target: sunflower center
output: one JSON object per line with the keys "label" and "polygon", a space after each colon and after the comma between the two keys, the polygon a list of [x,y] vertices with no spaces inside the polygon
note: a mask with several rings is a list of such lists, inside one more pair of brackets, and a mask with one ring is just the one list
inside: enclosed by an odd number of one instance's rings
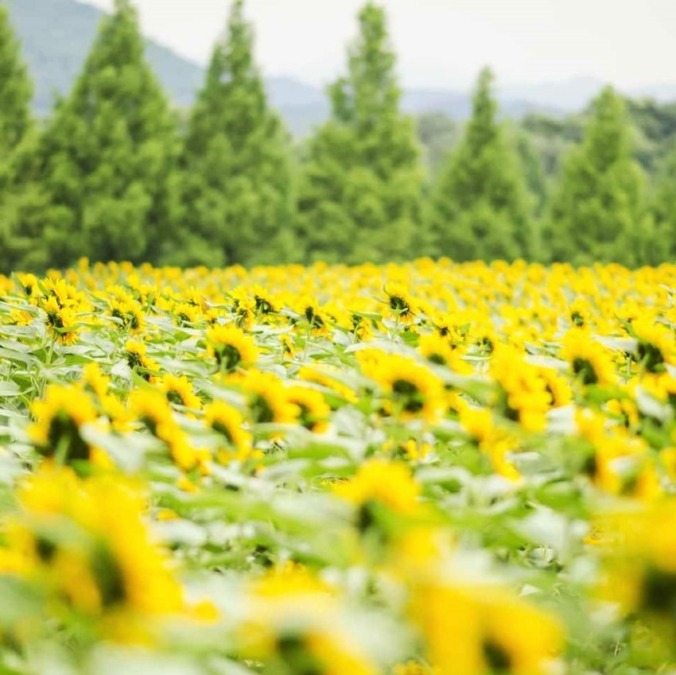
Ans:
{"label": "sunflower center", "polygon": [[103,605],[107,607],[123,603],[127,597],[123,574],[117,561],[112,553],[104,543],[97,546],[93,554],[91,563],[93,574],[100,592]]}
{"label": "sunflower center", "polygon": [[648,571],[643,582],[642,604],[646,610],[668,615],[676,616],[676,574],[667,572],[653,568]]}
{"label": "sunflower center", "polygon": [[275,418],[274,412],[265,397],[256,394],[251,405],[251,411],[253,419],[258,423],[262,423],[262,424],[274,422]]}
{"label": "sunflower center", "polygon": [[62,443],[67,443],[68,447],[66,458],[67,461],[83,461],[89,459],[89,445],[80,437],[78,426],[65,410],[60,410],[54,416],[49,426],[47,447],[45,449],[45,454],[53,454]]}
{"label": "sunflower center", "polygon": [[487,639],[483,644],[483,650],[484,656],[489,666],[490,671],[497,673],[510,672],[512,660],[507,651],[501,646],[491,639]]}
{"label": "sunflower center", "polygon": [[592,363],[588,360],[580,357],[574,359],[572,364],[574,373],[581,378],[583,384],[588,385],[596,384],[600,381]]}
{"label": "sunflower center", "polygon": [[223,345],[216,349],[216,357],[218,364],[223,366],[227,370],[232,370],[238,366],[242,359],[240,352],[234,345]]}
{"label": "sunflower center", "polygon": [[418,412],[424,407],[424,402],[420,392],[416,385],[411,382],[404,379],[397,379],[393,384],[393,389],[394,393],[402,397],[404,401],[404,409],[408,412]]}
{"label": "sunflower center", "polygon": [[638,348],[638,356],[639,360],[644,366],[648,372],[654,373],[663,372],[665,360],[661,350],[656,346],[651,343],[643,341],[639,341]]}

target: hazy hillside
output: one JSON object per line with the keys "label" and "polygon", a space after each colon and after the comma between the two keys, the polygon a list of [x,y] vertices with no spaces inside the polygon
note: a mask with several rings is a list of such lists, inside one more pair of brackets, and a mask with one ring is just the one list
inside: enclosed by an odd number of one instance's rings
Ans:
{"label": "hazy hillside", "polygon": [[[67,92],[89,49],[102,15],[100,10],[76,0],[4,0],[10,6],[14,23],[24,47],[24,52],[36,85],[35,107],[40,115],[48,114],[56,95]],[[563,82],[503,87],[500,96],[504,116],[517,117],[534,112],[554,115],[580,111],[603,84],[590,78],[576,78]],[[328,115],[328,104],[323,89],[286,77],[268,79],[268,89],[273,103],[282,113],[294,134],[305,135]],[[147,44],[148,57],[176,105],[182,107],[189,106],[203,78],[203,68],[179,56],[169,49],[149,40]],[[404,108],[414,114],[440,110],[456,119],[465,119],[469,114],[471,103],[467,93],[436,89],[413,89],[404,93]],[[637,93],[663,99],[676,97],[676,86],[647,88]]]}
{"label": "hazy hillside", "polygon": [[[41,114],[48,112],[57,93],[66,93],[79,70],[88,52],[102,14],[98,9],[74,0],[5,0],[10,8],[15,27],[23,43],[25,56],[35,81],[36,89],[35,106]],[[168,91],[179,106],[189,105],[202,78],[202,68],[179,57],[170,50],[148,41],[148,56]]]}

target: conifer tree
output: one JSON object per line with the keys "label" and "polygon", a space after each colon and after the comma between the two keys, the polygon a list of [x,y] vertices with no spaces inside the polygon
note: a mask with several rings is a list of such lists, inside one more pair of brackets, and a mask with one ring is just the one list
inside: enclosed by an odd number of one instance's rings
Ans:
{"label": "conifer tree", "polygon": [[650,252],[645,261],[640,261],[653,264],[661,262],[673,262],[676,251],[676,144],[674,144],[659,170],[650,206],[651,221],[654,225],[654,239],[650,242]]}
{"label": "conifer tree", "polygon": [[34,130],[30,110],[33,88],[27,69],[20,53],[20,45],[11,25],[8,11],[4,4],[0,4],[0,272],[10,272],[23,254],[31,248],[32,242],[21,234],[17,227],[18,221],[15,214],[21,197],[18,181],[16,157],[18,150]]}
{"label": "conifer tree", "polygon": [[286,261],[295,254],[292,231],[293,199],[290,143],[279,116],[269,108],[262,79],[253,57],[254,36],[252,26],[245,20],[243,0],[234,0],[225,35],[215,45],[206,81],[190,117],[182,159],[184,174],[184,232],[193,231],[208,245],[195,248],[195,239],[185,248],[185,255],[214,264],[239,263],[247,265]]}
{"label": "conifer tree", "polygon": [[432,204],[432,228],[437,239],[438,252],[455,260],[463,261],[477,259],[512,259],[535,254],[534,233],[530,216],[530,202],[516,149],[507,142],[504,130],[497,119],[498,106],[493,91],[493,75],[489,69],[484,69],[480,74],[473,98],[473,111],[458,147],[449,157],[435,186]]}
{"label": "conifer tree", "polygon": [[[40,140],[32,175],[43,184],[50,204],[32,219],[34,230],[32,234],[43,241],[49,256],[45,263],[64,267],[84,255],[94,260],[156,261],[174,245],[173,223],[179,177],[175,170],[179,147],[176,121],[159,84],[144,58],[144,43],[140,33],[136,13],[128,0],[115,0],[115,12],[104,19],[83,70],[68,97],[59,102]],[[31,260],[31,266],[40,265],[39,260]]]}
{"label": "conifer tree", "polygon": [[300,186],[299,211],[299,229],[308,259],[345,262],[402,260],[427,251],[428,242],[422,221],[422,178],[418,147],[412,120],[400,114],[399,107],[401,95],[395,73],[395,55],[390,44],[384,8],[370,1],[359,13],[360,34],[349,50],[348,73],[329,89],[333,118],[319,129],[309,143],[308,156]]}
{"label": "conifer tree", "polygon": [[4,4],[0,4],[0,161],[16,148],[23,139],[31,127],[31,116],[30,107],[33,94],[33,87],[25,64],[20,53],[20,46],[11,24],[8,10]]}
{"label": "conifer tree", "polygon": [[644,178],[642,170],[632,155],[631,130],[624,102],[609,85],[594,100],[582,143],[573,148],[565,160],[557,189],[552,200],[548,238],[552,243],[552,256],[554,260],[568,260],[576,264],[617,261],[630,265],[640,263],[645,242],[641,230],[644,222],[643,205]]}

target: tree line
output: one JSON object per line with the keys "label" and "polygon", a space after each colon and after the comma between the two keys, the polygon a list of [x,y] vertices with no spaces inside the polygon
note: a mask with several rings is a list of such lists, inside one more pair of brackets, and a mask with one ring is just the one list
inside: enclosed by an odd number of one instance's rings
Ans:
{"label": "tree line", "polygon": [[69,94],[57,101],[49,119],[39,122],[31,114],[32,85],[6,8],[0,4],[0,271],[68,266],[83,256],[93,261],[123,260],[183,266],[327,261],[348,263],[399,261],[419,256],[446,257],[460,261],[482,259],[569,261],[575,264],[616,261],[631,266],[669,261],[676,247],[676,149],[666,153],[656,179],[650,182],[635,155],[625,101],[609,86],[594,99],[580,135],[563,159],[545,203],[538,203],[531,174],[500,116],[491,71],[481,71],[474,92],[472,114],[452,152],[442,158],[433,178],[426,172],[413,119],[401,113],[395,54],[390,42],[384,8],[368,1],[359,14],[358,35],[348,49],[346,74],[328,88],[332,115],[305,143],[295,147],[278,114],[269,106],[260,72],[253,58],[254,30],[245,17],[243,0],[235,0],[223,36],[215,45],[205,81],[191,111],[174,111],[146,60],[136,12],[129,0],[116,0],[113,14],[105,17],[82,71]]}

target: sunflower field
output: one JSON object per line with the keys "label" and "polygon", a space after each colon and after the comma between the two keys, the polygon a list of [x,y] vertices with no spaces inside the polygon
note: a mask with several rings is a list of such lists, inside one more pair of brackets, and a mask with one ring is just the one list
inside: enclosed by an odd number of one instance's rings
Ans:
{"label": "sunflower field", "polygon": [[0,277],[0,674],[115,674],[444,675],[606,673],[676,673],[676,297],[676,265],[630,271],[617,265],[586,267],[436,262],[425,259],[404,265],[302,266],[186,270],[82,262],[68,272]]}

